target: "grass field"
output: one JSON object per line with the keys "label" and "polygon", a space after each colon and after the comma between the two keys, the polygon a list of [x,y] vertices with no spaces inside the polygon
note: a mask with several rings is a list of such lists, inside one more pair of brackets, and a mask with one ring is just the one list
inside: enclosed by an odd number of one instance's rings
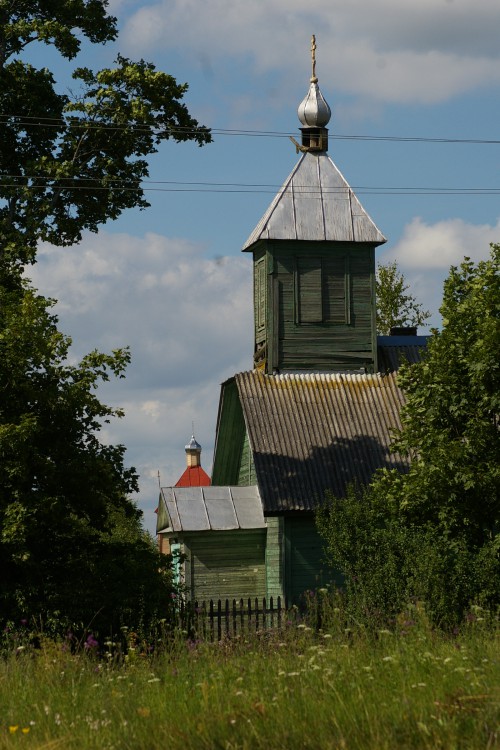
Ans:
{"label": "grass field", "polygon": [[500,747],[500,643],[496,629],[476,621],[461,633],[448,637],[420,624],[369,635],[337,629],[316,633],[305,625],[218,643],[196,643],[180,637],[149,656],[137,643],[124,657],[108,642],[104,656],[97,657],[95,645],[72,654],[63,644],[41,639],[40,648],[14,648],[0,660],[0,747],[50,749],[191,749],[282,748],[288,750],[311,748],[357,750],[404,748],[491,749]]}

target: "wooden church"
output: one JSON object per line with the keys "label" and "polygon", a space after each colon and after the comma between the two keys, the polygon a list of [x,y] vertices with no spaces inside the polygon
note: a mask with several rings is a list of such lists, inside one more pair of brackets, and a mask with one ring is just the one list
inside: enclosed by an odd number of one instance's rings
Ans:
{"label": "wooden church", "polygon": [[328,123],[332,113],[318,86],[313,36],[311,85],[298,110],[301,129],[300,159],[243,247],[253,260],[254,339],[253,369],[230,378],[221,387],[211,487],[161,489],[157,531],[160,537],[179,545],[185,559],[181,575],[188,597],[196,600],[280,596],[296,603],[304,591],[324,586],[333,575],[324,563],[321,540],[315,527],[314,512],[328,491],[343,497],[350,482],[367,482],[380,467],[408,468],[406,459],[390,451],[392,429],[400,427],[399,412],[404,399],[394,375],[402,355],[415,362],[427,340],[411,329],[399,332],[404,335],[376,338],[375,249],[387,240],[362,207],[350,186],[328,155]]}

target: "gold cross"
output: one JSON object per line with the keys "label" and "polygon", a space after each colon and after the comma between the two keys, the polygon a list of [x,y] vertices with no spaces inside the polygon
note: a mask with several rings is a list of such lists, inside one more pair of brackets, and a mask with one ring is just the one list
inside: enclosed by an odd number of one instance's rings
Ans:
{"label": "gold cross", "polygon": [[311,83],[317,83],[318,79],[316,75],[316,40],[315,35],[312,35],[311,42],[312,69]]}

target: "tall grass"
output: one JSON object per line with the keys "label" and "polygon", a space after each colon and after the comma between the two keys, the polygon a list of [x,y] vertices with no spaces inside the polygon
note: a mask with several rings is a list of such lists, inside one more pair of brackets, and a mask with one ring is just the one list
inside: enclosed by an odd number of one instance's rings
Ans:
{"label": "tall grass", "polygon": [[499,748],[500,645],[496,628],[476,620],[454,637],[436,633],[424,624],[406,620],[396,631],[352,632],[339,627],[317,633],[306,625],[214,643],[186,641],[184,637],[171,638],[153,653],[135,643],[125,656],[108,641],[104,655],[97,656],[95,644],[74,653],[53,641],[41,639],[36,649],[18,647],[0,661],[0,748],[8,748],[152,750],[159,748],[178,749],[299,748],[360,750],[394,748]]}

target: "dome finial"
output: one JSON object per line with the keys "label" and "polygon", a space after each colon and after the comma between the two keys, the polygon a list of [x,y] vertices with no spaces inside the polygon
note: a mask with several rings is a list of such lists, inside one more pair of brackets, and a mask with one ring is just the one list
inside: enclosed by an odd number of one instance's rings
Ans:
{"label": "dome finial", "polygon": [[312,75],[310,79],[310,83],[317,83],[318,79],[316,75],[316,38],[314,33],[311,38],[311,46],[312,68]]}
{"label": "dome finial", "polygon": [[297,147],[302,150],[322,152],[327,151],[328,145],[328,131],[326,127],[331,117],[331,109],[320,91],[316,74],[316,37],[312,34],[311,43],[312,73],[308,92],[298,108],[298,117],[303,127],[301,128],[302,136],[302,146]]}

